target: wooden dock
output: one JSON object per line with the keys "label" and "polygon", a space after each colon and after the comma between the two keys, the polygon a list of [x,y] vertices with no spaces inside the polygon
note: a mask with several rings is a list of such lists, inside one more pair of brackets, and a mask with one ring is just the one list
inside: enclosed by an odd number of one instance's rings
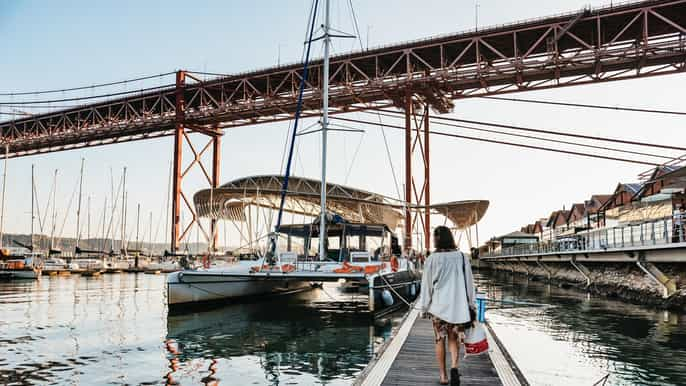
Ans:
{"label": "wooden dock", "polygon": [[[410,311],[394,337],[384,346],[378,355],[359,376],[355,384],[359,386],[392,386],[439,385],[439,374],[435,359],[433,331],[430,320],[420,318],[417,310]],[[527,386],[528,384],[507,354],[503,353],[500,343],[489,330],[488,335],[491,352],[479,356],[464,358],[461,353],[459,369],[461,376],[461,385],[480,385]],[[450,352],[446,350],[446,368],[449,372]]]}

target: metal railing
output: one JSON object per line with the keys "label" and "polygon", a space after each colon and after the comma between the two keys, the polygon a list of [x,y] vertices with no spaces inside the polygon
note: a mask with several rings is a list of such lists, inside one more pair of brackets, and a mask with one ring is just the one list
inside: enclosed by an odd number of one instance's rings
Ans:
{"label": "metal railing", "polygon": [[594,229],[564,236],[558,235],[556,240],[549,240],[537,243],[525,244],[504,248],[498,251],[482,253],[482,258],[495,257],[523,256],[536,254],[559,253],[580,251],[587,252],[599,252],[611,249],[618,249],[678,243],[686,242],[686,237],[683,225],[674,225],[673,218],[669,217],[650,221],[634,222],[619,226]]}

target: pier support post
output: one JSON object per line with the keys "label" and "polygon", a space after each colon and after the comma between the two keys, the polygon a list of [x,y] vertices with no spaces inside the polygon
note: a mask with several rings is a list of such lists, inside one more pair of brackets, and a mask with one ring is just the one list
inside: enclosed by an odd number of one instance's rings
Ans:
{"label": "pier support post", "polygon": [[657,284],[662,289],[662,298],[668,298],[677,292],[677,288],[675,279],[669,277],[659,270],[654,264],[647,262],[643,260],[639,260],[635,262],[639,268]]}
{"label": "pier support post", "polygon": [[578,262],[576,262],[574,258],[570,260],[571,265],[585,278],[586,282],[586,287],[590,287],[591,283],[592,285],[592,280],[590,276],[590,272],[585,266]]}
{"label": "pier support post", "polygon": [[372,276],[368,278],[369,295],[368,304],[368,310],[373,313],[375,310],[374,288],[374,282],[375,276]]}
{"label": "pier support post", "polygon": [[549,282],[552,279],[553,273],[551,269],[549,267],[539,260],[536,260],[537,265],[546,272],[547,278]]}

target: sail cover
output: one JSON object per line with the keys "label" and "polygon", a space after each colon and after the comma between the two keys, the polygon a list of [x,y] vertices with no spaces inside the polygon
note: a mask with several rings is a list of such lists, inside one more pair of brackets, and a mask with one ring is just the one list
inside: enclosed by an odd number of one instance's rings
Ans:
{"label": "sail cover", "polygon": [[[206,189],[198,191],[193,198],[195,208],[198,216],[217,219],[224,219],[241,222],[246,220],[245,208],[251,206],[261,208],[278,210],[281,191],[284,177],[280,175],[264,175],[241,178],[231,181],[215,189]],[[340,215],[347,220],[352,222],[386,224],[391,230],[397,228],[403,220],[405,207],[402,201],[379,194],[332,183],[327,183],[327,210]],[[289,184],[284,211],[299,215],[316,216],[320,213],[320,181],[312,179],[292,176],[289,180]],[[432,213],[443,214],[459,228],[470,226],[478,221],[484,214],[488,206],[488,201],[459,201],[431,206]],[[422,205],[418,210],[424,210]]]}

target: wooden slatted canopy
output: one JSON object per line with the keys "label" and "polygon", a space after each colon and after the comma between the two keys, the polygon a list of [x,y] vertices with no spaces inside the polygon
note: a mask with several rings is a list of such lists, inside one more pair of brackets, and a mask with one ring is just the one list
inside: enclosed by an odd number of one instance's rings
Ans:
{"label": "wooden slatted canopy", "polygon": [[[231,181],[215,189],[206,189],[198,191],[193,198],[195,209],[198,216],[216,219],[224,219],[240,222],[246,221],[245,208],[251,206],[259,208],[278,210],[284,177],[280,175],[264,175],[241,178]],[[352,222],[385,224],[392,230],[402,223],[405,206],[404,202],[384,195],[332,183],[327,183],[327,210]],[[284,210],[289,213],[316,217],[320,211],[320,181],[301,177],[290,177]],[[467,200],[433,205],[429,207],[432,213],[444,215],[460,229],[474,224],[482,218],[490,202],[483,200]],[[421,210],[425,207],[421,206],[415,209]]]}
{"label": "wooden slatted canopy", "polygon": [[459,229],[463,229],[475,224],[483,217],[489,205],[489,201],[485,200],[468,200],[464,201],[457,201],[446,203],[433,205],[429,206],[431,210],[445,216]]}

